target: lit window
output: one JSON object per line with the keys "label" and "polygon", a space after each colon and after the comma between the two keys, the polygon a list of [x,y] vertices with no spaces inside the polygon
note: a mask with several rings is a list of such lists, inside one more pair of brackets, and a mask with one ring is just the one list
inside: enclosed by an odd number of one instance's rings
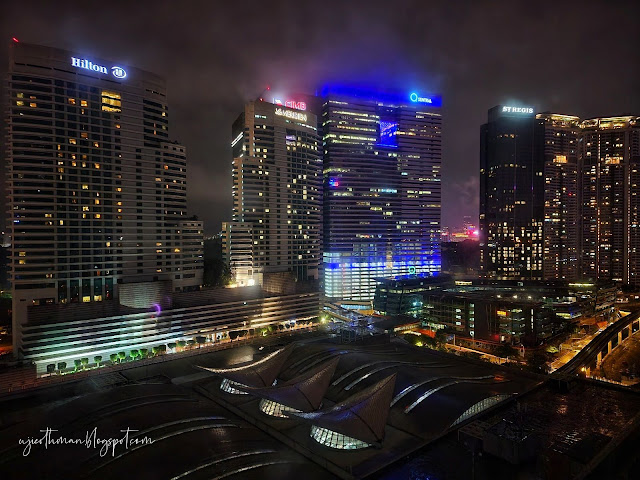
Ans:
{"label": "lit window", "polygon": [[102,111],[109,112],[121,112],[121,94],[114,92],[104,90],[106,91],[102,91]]}

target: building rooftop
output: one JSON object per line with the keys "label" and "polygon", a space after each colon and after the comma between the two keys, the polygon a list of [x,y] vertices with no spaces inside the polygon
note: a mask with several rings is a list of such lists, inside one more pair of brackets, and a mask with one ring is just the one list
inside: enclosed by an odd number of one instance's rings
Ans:
{"label": "building rooftop", "polygon": [[[149,313],[156,309],[134,308],[122,305],[116,300],[107,300],[100,302],[38,305],[29,307],[29,325],[35,325],[46,323],[66,322],[70,321]],[[261,290],[259,286],[250,287],[205,289],[200,291],[186,292],[172,292],[172,309],[187,308],[217,304],[223,304],[253,300],[278,296],[278,294]]]}
{"label": "building rooftop", "polygon": [[[473,362],[456,356],[410,346],[402,342],[363,346],[335,344],[326,340],[298,346],[290,355],[278,376],[278,383],[293,379],[330,360],[339,359],[337,367],[325,396],[321,413],[311,414],[313,426],[294,418],[275,418],[262,414],[259,407],[260,400],[250,395],[232,395],[219,390],[222,377],[202,386],[203,392],[253,422],[259,422],[278,439],[299,449],[301,453],[314,458],[320,457],[336,471],[350,471],[355,477],[364,477],[401,458],[410,452],[438,438],[456,426],[456,422],[480,410],[483,402],[489,405],[527,391],[540,382],[539,377],[511,371],[495,365]],[[358,427],[340,428],[340,419],[350,418],[353,405],[381,390],[380,382],[385,382],[390,376],[394,376],[393,388],[386,384],[390,391],[388,398],[388,411],[383,434],[371,436],[376,429],[369,429],[366,438],[356,438],[366,421]],[[321,445],[310,436],[313,427],[319,427],[374,444],[373,437],[382,438],[378,448],[361,448],[347,452]],[[376,406],[376,418],[383,420],[384,410]]]}

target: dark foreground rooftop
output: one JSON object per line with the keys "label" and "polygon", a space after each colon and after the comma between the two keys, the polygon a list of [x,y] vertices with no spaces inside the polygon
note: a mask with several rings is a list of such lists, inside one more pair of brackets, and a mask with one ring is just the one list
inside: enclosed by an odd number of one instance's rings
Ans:
{"label": "dark foreground rooftop", "polygon": [[[472,363],[455,356],[395,343],[368,346],[338,345],[327,342],[317,342],[296,348],[290,355],[280,372],[279,379],[285,381],[300,376],[317,365],[334,358],[340,359],[324,400],[323,409],[330,409],[334,405],[345,401],[395,373],[395,385],[391,397],[389,414],[380,448],[367,448],[359,450],[340,450],[321,445],[310,437],[310,425],[298,419],[275,418],[261,413],[258,399],[250,395],[233,395],[220,390],[221,377],[198,387],[201,392],[260,427],[279,440],[318,462],[344,478],[369,476],[446,433],[485,401],[489,405],[530,390],[541,381],[536,377],[530,377],[488,364]],[[355,429],[341,432],[358,439],[358,433]]]}
{"label": "dark foreground rooftop", "polygon": [[[320,480],[333,478],[327,472],[209,400],[194,393],[189,389],[169,384],[140,384],[123,386],[78,398],[61,405],[40,411],[28,420],[2,429],[0,444],[0,468],[12,479],[59,478],[70,479],[83,478],[100,479],[129,478],[154,480],[183,478],[196,479],[230,478],[241,479],[278,479],[303,477],[310,480]],[[129,435],[131,439],[146,437],[152,440],[152,444],[132,444],[127,448],[121,444],[108,448],[101,452],[102,446],[87,448],[85,443],[78,445],[33,445],[28,455],[24,457],[25,445],[19,445],[19,439],[41,439],[47,427],[57,431],[50,433],[54,442],[60,437],[83,440],[95,430],[97,439],[122,439],[125,434],[120,431],[127,428],[138,431]]]}
{"label": "dark foreground rooftop", "polygon": [[[30,479],[35,478],[238,479],[296,479],[363,478],[439,480],[537,478],[551,479],[612,478],[624,471],[629,479],[639,470],[640,394],[619,387],[577,380],[542,377],[394,342],[378,345],[342,345],[312,336],[297,335],[294,349],[278,368],[276,386],[256,389],[278,401],[289,402],[288,387],[298,387],[324,364],[335,368],[322,399],[320,411],[336,413],[352,399],[389,377],[394,379],[382,440],[371,447],[343,451],[320,443],[310,436],[314,419],[273,417],[260,410],[260,396],[225,393],[219,389],[223,376],[200,370],[195,366],[239,370],[286,346],[281,339],[266,338],[259,343],[107,374],[0,401],[0,469],[3,478]],[[139,430],[130,435],[151,438],[151,445],[117,445],[114,455],[81,445],[34,445],[26,457],[20,440],[41,439],[47,427],[54,429],[50,438],[84,438],[95,429],[97,438],[123,438],[123,429]],[[344,435],[358,435],[358,428],[345,430]]]}

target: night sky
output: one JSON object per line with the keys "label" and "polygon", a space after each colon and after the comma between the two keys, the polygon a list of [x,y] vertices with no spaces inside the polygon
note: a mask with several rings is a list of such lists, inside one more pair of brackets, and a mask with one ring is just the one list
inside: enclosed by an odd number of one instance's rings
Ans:
{"label": "night sky", "polygon": [[342,1],[276,2],[238,1],[54,1],[0,0],[0,73],[4,79],[7,61],[7,46],[13,36],[27,43],[46,45],[112,60],[160,74],[167,79],[171,137],[185,144],[189,152],[189,210],[205,221],[206,233],[216,233],[231,214],[230,129],[246,100],[255,99],[267,84],[278,91],[309,92],[328,82],[443,94],[443,225],[461,226],[463,215],[478,215],[479,128],[491,106],[505,102],[533,106],[536,110],[585,116],[640,114],[640,2],[496,1]]}

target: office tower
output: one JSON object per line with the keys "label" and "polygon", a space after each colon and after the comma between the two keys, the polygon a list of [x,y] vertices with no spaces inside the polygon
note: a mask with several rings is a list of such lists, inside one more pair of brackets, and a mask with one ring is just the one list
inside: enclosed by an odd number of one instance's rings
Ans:
{"label": "office tower", "polygon": [[[199,288],[202,281],[202,222],[189,218],[186,206],[186,153],[184,147],[170,140],[165,81],[158,76],[138,69],[66,51],[14,42],[10,48],[6,116],[7,137],[6,156],[11,240],[14,352],[21,356],[22,329],[28,321],[28,308],[36,305],[99,302],[119,298],[124,285],[142,282],[169,282],[172,289],[187,290]],[[138,294],[127,297],[137,305],[145,300]]]}
{"label": "office tower", "polygon": [[440,271],[441,165],[441,98],[414,93],[397,94],[328,86],[322,93],[323,107],[322,116],[324,151],[324,214],[323,255],[325,295],[330,298],[356,300],[372,300],[375,292],[377,278],[411,274],[428,274]]}
{"label": "office tower", "polygon": [[[233,218],[231,223],[225,225],[224,247],[225,257],[231,263],[232,273],[238,285],[262,284],[265,289],[269,284],[267,277],[289,278],[297,282],[317,285],[319,277],[321,222],[321,200],[322,156],[317,129],[317,116],[306,110],[306,104],[298,102],[281,105],[258,100],[246,104],[243,112],[233,124],[232,133]],[[247,241],[252,241],[252,249],[247,245]],[[287,104],[298,108],[288,108]]]}
{"label": "office tower", "polygon": [[581,267],[584,278],[612,280],[636,286],[640,285],[640,175],[640,117],[621,116],[589,119],[580,123],[581,133],[580,155],[581,167],[581,217],[582,222],[581,237]]}
{"label": "office tower", "polygon": [[489,109],[488,122],[481,127],[480,150],[480,207],[481,261],[483,273],[488,277],[505,279],[526,278],[542,278],[544,201],[544,190],[543,163],[536,150],[535,137],[536,120],[532,107],[498,106]]}
{"label": "office tower", "polygon": [[543,156],[544,166],[544,222],[543,233],[544,243],[543,274],[544,280],[576,280],[579,274],[578,261],[579,238],[578,187],[578,141],[580,133],[579,117],[546,113],[536,115],[536,142],[541,146],[539,150]]}

